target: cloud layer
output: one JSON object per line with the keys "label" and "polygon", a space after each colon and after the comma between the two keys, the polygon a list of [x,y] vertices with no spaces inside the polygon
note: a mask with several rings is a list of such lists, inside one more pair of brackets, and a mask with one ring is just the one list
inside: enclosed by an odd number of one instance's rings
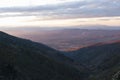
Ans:
{"label": "cloud layer", "polygon": [[4,7],[0,8],[0,17],[8,17],[25,16],[34,16],[38,18],[40,17],[49,19],[60,19],[77,18],[85,18],[94,17],[92,18],[97,17],[113,17],[120,16],[120,0],[73,0],[73,1],[61,3],[59,4],[55,4],[43,5],[27,7]]}

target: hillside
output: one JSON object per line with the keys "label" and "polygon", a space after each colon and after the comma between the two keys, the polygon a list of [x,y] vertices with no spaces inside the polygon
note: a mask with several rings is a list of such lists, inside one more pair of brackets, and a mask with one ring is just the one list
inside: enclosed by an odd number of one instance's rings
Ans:
{"label": "hillside", "polygon": [[16,37],[10,35],[3,32],[0,32],[0,80],[120,80],[120,41],[111,42],[103,43],[99,43],[86,47],[80,49],[75,51],[67,52],[61,52],[51,48],[43,44],[34,42],[29,40],[23,39]]}
{"label": "hillside", "polygon": [[[117,42],[101,43],[93,45],[92,45],[88,47],[83,48],[76,51],[68,52],[70,53],[64,54],[66,55],[73,59],[77,62],[81,63],[90,69],[91,69],[91,75],[89,76],[89,80],[112,80],[113,76],[120,71],[120,41],[115,41]],[[119,80],[120,80],[120,79],[116,79]]]}
{"label": "hillside", "polygon": [[[12,36],[2,32],[0,32],[0,79],[3,80],[78,80],[82,79],[87,76],[83,71],[81,73],[76,67],[69,65],[69,63],[72,63],[72,60],[67,57],[63,56],[65,55],[60,54],[60,52],[46,46],[42,44],[19,38]],[[67,62],[68,64],[66,64]]]}

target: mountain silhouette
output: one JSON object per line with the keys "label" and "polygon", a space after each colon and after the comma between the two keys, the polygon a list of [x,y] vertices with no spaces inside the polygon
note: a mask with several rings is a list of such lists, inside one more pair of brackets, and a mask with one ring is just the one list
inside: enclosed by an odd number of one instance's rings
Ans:
{"label": "mountain silhouette", "polygon": [[88,76],[83,72],[85,71],[80,71],[77,67],[73,65],[74,66],[70,65],[74,63],[74,61],[73,60],[65,56],[58,51],[47,46],[43,44],[37,43],[29,40],[23,39],[16,37],[10,35],[3,32],[0,32],[0,80],[78,80],[82,79],[86,76]]}
{"label": "mountain silhouette", "polygon": [[103,43],[98,43],[87,47],[81,48],[75,51],[67,52],[61,52],[43,44],[35,42],[29,40],[16,37],[13,36],[5,33],[4,32],[0,32],[0,80],[120,80],[120,41],[111,42]]}
{"label": "mountain silhouette", "polygon": [[[120,41],[113,41],[115,42],[101,43],[95,44],[90,46],[79,49],[80,50],[70,52],[66,54],[65,55],[71,58],[72,59],[73,59],[77,62],[82,64],[89,68],[91,71],[91,76],[89,76],[88,80],[112,80],[113,76],[120,71]],[[113,80],[115,80],[114,78]],[[119,78],[118,80],[120,80]]]}

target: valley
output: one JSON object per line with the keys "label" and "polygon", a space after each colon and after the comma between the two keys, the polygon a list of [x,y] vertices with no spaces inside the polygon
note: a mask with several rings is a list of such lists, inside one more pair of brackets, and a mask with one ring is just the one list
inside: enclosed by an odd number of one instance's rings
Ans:
{"label": "valley", "polygon": [[0,75],[2,80],[47,80],[45,79],[54,80],[100,80],[111,80],[115,79],[119,80],[119,77],[120,75],[118,74],[117,77],[115,76],[120,70],[120,40],[107,43],[102,43],[96,44],[82,48],[79,49],[74,51],[64,52],[62,50],[62,52],[49,47],[41,43],[34,42],[29,40],[16,37],[13,36],[5,33],[4,32],[0,32]]}
{"label": "valley", "polygon": [[29,28],[25,28],[27,29],[19,28],[21,29],[17,29],[3,30],[10,34],[24,38],[29,39],[36,42],[42,43],[51,47],[58,50],[63,51],[73,51],[78,49],[81,48],[95,44],[100,43],[109,42],[113,41],[120,40],[120,32],[119,28],[118,30],[111,30],[111,29],[106,30],[102,29],[104,30],[97,29],[99,30],[95,29],[85,29],[69,28],[69,29],[67,28],[63,29],[65,28],[56,29],[52,28],[48,29],[40,28],[33,28],[35,29]]}

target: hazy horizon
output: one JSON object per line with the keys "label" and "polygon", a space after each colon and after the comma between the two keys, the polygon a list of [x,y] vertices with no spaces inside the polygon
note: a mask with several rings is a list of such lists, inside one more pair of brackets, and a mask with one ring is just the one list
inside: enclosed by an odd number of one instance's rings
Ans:
{"label": "hazy horizon", "polygon": [[71,27],[76,26],[79,28],[83,28],[80,26],[101,25],[108,26],[109,29],[111,25],[112,26],[115,26],[120,27],[120,10],[119,12],[120,6],[120,1],[118,0],[99,0],[101,1],[95,0],[42,0],[20,0],[3,0],[5,1],[0,1],[0,29],[3,27],[9,28],[14,27],[14,28],[19,27],[33,27],[33,26],[50,28],[51,27],[57,28],[60,27],[64,28],[65,27]]}

